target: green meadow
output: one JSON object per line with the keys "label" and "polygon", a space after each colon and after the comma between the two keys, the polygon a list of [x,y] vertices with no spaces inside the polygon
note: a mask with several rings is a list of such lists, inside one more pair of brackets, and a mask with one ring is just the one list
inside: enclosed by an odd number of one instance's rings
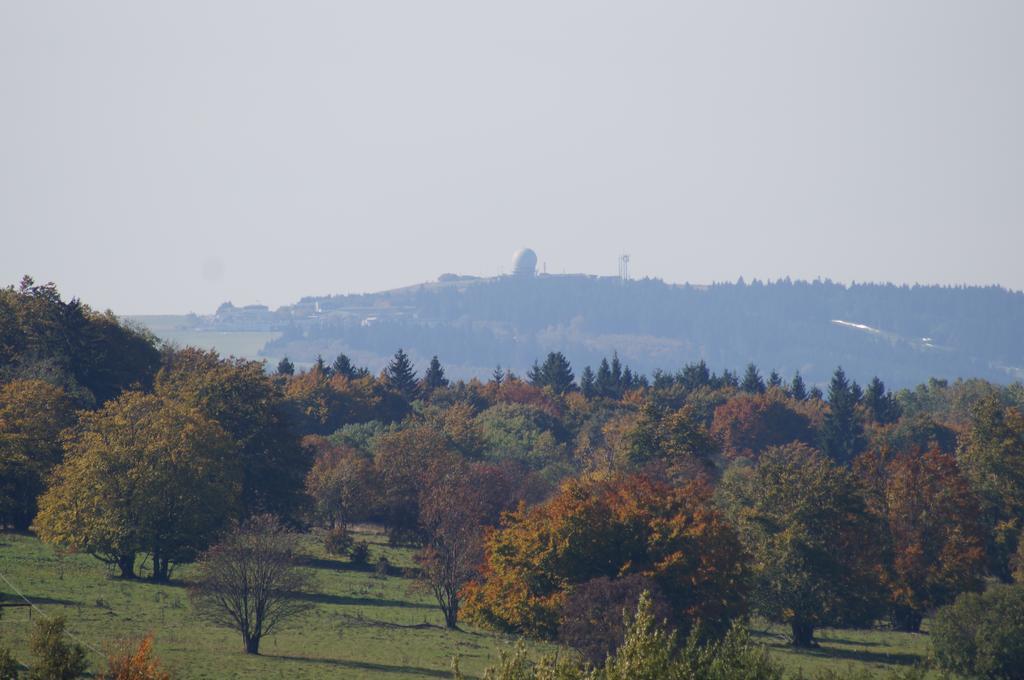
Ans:
{"label": "green meadow", "polygon": [[[144,580],[126,581],[113,578],[105,565],[87,555],[58,556],[52,548],[25,534],[0,534],[0,573],[49,616],[65,615],[71,634],[95,649],[88,654],[94,670],[102,666],[104,648],[116,639],[154,632],[157,654],[177,678],[449,678],[452,658],[458,654],[464,673],[473,678],[498,659],[498,650],[514,643],[513,639],[466,625],[461,631],[447,631],[430,595],[419,589],[409,575],[413,567],[410,549],[389,547],[384,536],[366,528],[358,536],[371,544],[371,566],[383,555],[391,565],[388,575],[378,575],[372,568],[358,569],[344,559],[326,555],[312,536],[304,542],[304,568],[312,572],[314,588],[302,595],[316,606],[281,632],[265,639],[259,657],[243,654],[239,635],[196,619],[187,597],[188,565],[175,570],[171,584],[157,585]],[[928,653],[928,636],[878,631],[823,630],[819,635],[820,649],[799,652],[786,646],[785,629],[754,620],[751,626],[755,639],[764,644],[791,670],[811,677],[824,670],[868,670],[883,679],[891,670],[921,662]],[[28,661],[28,640],[32,620],[41,614],[24,608],[6,608],[0,622],[0,645],[9,646],[21,663]],[[530,642],[530,649],[538,655],[560,650],[554,646]],[[5,601],[16,601],[12,588],[0,580]]]}

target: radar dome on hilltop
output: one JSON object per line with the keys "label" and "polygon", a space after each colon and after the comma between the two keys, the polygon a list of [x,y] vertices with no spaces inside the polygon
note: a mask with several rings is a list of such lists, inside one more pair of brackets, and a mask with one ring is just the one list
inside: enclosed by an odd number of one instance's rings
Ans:
{"label": "radar dome on hilltop", "polygon": [[525,248],[515,252],[513,263],[513,274],[516,276],[532,276],[536,275],[537,255],[531,248]]}

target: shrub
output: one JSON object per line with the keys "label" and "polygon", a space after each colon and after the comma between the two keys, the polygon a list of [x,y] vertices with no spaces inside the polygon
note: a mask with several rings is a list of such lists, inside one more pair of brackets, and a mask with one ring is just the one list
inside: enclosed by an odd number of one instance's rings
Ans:
{"label": "shrub", "polygon": [[352,564],[361,567],[365,566],[369,563],[370,555],[369,546],[366,541],[359,541],[354,543],[350,551],[350,560]]}
{"label": "shrub", "polygon": [[995,679],[1015,680],[1024,678],[1024,586],[1018,585],[1012,586],[996,584],[982,594],[966,593],[959,596],[953,604],[939,610],[931,627],[931,636],[936,659],[943,668],[970,676]]}
{"label": "shrub", "polygon": [[354,539],[345,525],[340,525],[329,529],[325,535],[323,543],[325,551],[329,554],[339,556],[346,554],[353,548]]}
{"label": "shrub", "polygon": [[649,591],[652,601],[652,613],[657,623],[671,618],[671,609],[664,600],[661,590],[651,578],[635,574],[620,579],[596,578],[577,586],[568,596],[563,610],[558,636],[561,641],[579,651],[585,659],[596,666],[604,662],[607,657],[616,651],[625,634],[624,613],[635,612],[642,592]]}
{"label": "shrub", "polygon": [[0,648],[0,680],[16,680],[18,676],[19,665],[8,648]]}
{"label": "shrub", "polygon": [[376,575],[380,577],[387,577],[390,571],[390,563],[386,556],[381,555],[376,562],[375,571]]}
{"label": "shrub", "polygon": [[85,651],[81,645],[69,643],[65,640],[65,632],[66,622],[63,616],[50,619],[40,619],[35,623],[31,636],[29,647],[35,661],[29,668],[29,680],[73,680],[84,676],[87,666]]}
{"label": "shrub", "polygon": [[108,655],[108,671],[100,676],[100,680],[170,680],[171,675],[161,668],[161,662],[152,654],[153,638],[152,634],[148,634],[139,641],[124,640],[116,644]]}
{"label": "shrub", "polygon": [[[734,624],[721,641],[702,644],[696,631],[691,634],[686,644],[680,648],[676,634],[658,625],[652,613],[652,604],[649,594],[645,592],[640,597],[634,615],[629,615],[623,640],[615,654],[608,657],[603,665],[595,669],[584,668],[564,657],[549,655],[534,663],[529,657],[521,640],[510,654],[501,650],[499,663],[485,671],[484,680],[783,680],[782,668],[771,659],[766,649],[753,643],[746,629]],[[462,679],[456,658],[454,666],[456,680]]]}

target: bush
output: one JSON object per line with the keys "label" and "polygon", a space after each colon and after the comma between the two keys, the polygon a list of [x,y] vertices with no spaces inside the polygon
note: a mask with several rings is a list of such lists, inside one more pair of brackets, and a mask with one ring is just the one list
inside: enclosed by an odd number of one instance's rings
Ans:
{"label": "bush", "polygon": [[[615,654],[608,657],[603,665],[595,669],[584,668],[564,656],[549,655],[536,662],[531,660],[521,640],[510,654],[501,650],[499,663],[485,671],[484,680],[659,680],[663,679],[686,680],[783,680],[782,667],[770,658],[767,649],[752,642],[748,632],[735,623],[720,641],[701,644],[697,631],[692,632],[685,646],[680,647],[676,634],[658,625],[652,614],[652,602],[648,592],[640,596],[634,615],[628,616],[623,640]],[[456,680],[463,680],[456,658],[453,668]]]}
{"label": "bush", "polygon": [[352,564],[361,567],[365,566],[369,563],[370,555],[369,546],[366,541],[359,541],[354,543],[350,551],[350,560]]}
{"label": "bush", "polygon": [[328,530],[324,538],[323,545],[326,552],[331,555],[340,556],[349,552],[353,546],[354,540],[346,526],[341,525]]}
{"label": "bush", "polygon": [[383,555],[378,558],[375,568],[375,572],[378,577],[385,577],[389,575],[390,569],[390,561]]}
{"label": "bush", "polygon": [[660,589],[651,578],[636,574],[614,580],[603,577],[590,580],[574,588],[568,597],[564,606],[558,636],[561,641],[580,652],[591,664],[598,666],[611,654],[616,651],[625,634],[624,613],[635,612],[642,593],[647,590],[651,595],[653,616],[659,623],[671,617],[671,609],[665,602]]}
{"label": "bush", "polygon": [[19,665],[8,648],[0,648],[0,680],[16,680],[18,676]]}
{"label": "bush", "polygon": [[983,594],[962,593],[953,604],[939,610],[931,627],[931,637],[936,659],[943,668],[969,676],[994,679],[1018,680],[1024,678],[1024,586],[993,585]]}
{"label": "bush", "polygon": [[160,660],[152,655],[153,637],[151,633],[138,641],[123,640],[115,645],[108,655],[108,672],[98,677],[102,680],[170,680],[170,675],[162,669]]}
{"label": "bush", "polygon": [[68,643],[65,639],[66,622],[63,616],[50,619],[38,619],[32,631],[29,647],[35,661],[29,668],[29,680],[73,680],[84,676],[87,666],[85,650],[80,645]]}

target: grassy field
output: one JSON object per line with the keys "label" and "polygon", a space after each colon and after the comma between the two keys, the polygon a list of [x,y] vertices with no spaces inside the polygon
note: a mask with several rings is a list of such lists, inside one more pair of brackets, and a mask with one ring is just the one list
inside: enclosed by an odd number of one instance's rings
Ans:
{"label": "grassy field", "polygon": [[[306,595],[317,606],[285,631],[264,640],[259,658],[242,654],[239,635],[195,620],[184,588],[190,574],[187,567],[177,570],[169,586],[111,579],[106,567],[91,557],[79,555],[59,559],[51,549],[28,535],[4,534],[0,536],[0,572],[48,615],[66,615],[71,633],[97,649],[122,636],[155,632],[157,653],[179,678],[449,678],[451,658],[458,653],[464,671],[473,677],[497,659],[497,650],[513,642],[501,636],[469,627],[455,633],[444,630],[440,614],[428,594],[415,590],[413,581],[397,575],[383,577],[353,568],[348,562],[325,555],[313,540],[307,541],[307,567],[315,578],[316,590]],[[810,675],[822,669],[871,669],[884,678],[887,670],[918,662],[927,652],[927,636],[875,631],[821,631],[821,649],[800,653],[785,647],[784,630],[754,622],[754,633],[789,669]],[[0,645],[10,646],[21,661],[27,661],[27,639],[31,626],[27,609],[8,609],[0,622]],[[371,560],[385,555],[397,571],[411,566],[410,551],[388,547],[380,533],[364,533],[361,537],[371,542]],[[530,644],[538,654],[554,650],[553,646]],[[89,660],[98,668],[103,657],[91,651]],[[11,588],[0,579],[0,590],[11,600]]]}
{"label": "grassy field", "polygon": [[[147,328],[162,340],[174,343],[182,347],[191,346],[206,349],[213,349],[223,356],[232,355],[238,357],[259,360],[264,359],[258,354],[266,344],[280,336],[281,332],[259,331],[221,331],[197,330],[186,315],[138,315],[125,318]],[[276,357],[272,362],[276,364]]]}

